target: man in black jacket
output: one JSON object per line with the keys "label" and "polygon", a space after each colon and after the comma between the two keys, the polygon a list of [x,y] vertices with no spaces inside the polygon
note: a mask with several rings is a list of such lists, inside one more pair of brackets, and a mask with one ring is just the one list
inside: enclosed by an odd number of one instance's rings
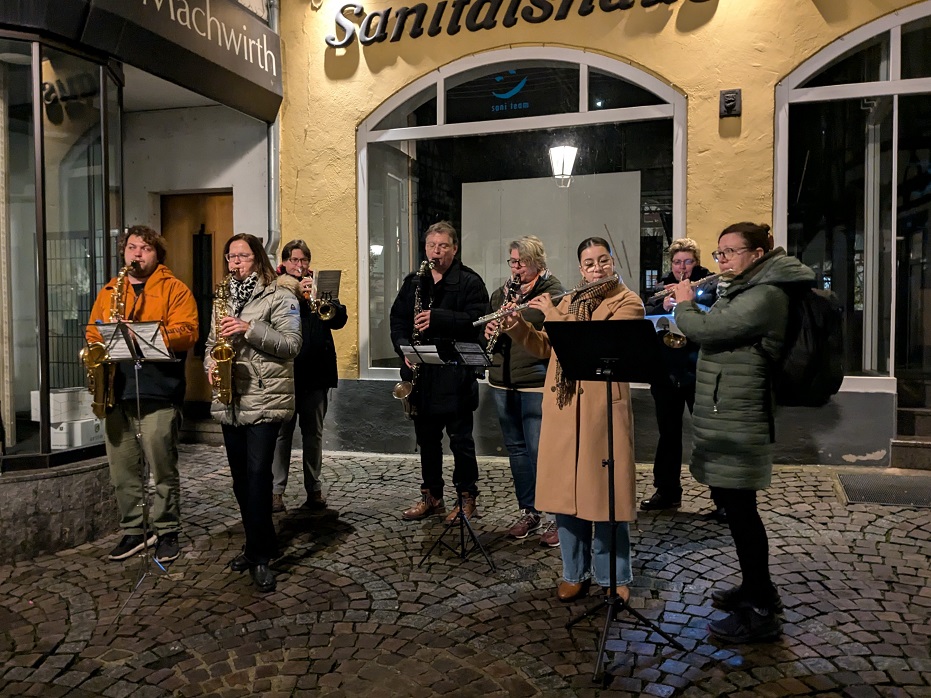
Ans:
{"label": "man in black jacket", "polygon": [[[294,361],[294,381],[296,397],[295,415],[287,422],[282,423],[277,441],[273,465],[273,512],[285,511],[283,495],[287,485],[292,441],[296,423],[300,424],[303,447],[304,488],[307,496],[302,508],[320,511],[327,506],[323,496],[321,472],[322,467],[323,427],[328,405],[328,391],[338,384],[336,352],[331,331],[343,328],[348,318],[346,307],[333,299],[328,301],[333,311],[332,317],[324,319],[306,303],[300,303],[303,344],[300,352]],[[279,275],[287,274],[299,280],[305,297],[314,297],[313,277],[308,268],[311,258],[311,252],[303,240],[292,240],[282,249],[282,263],[278,269]]]}
{"label": "man in black jacket", "polygon": [[[464,514],[471,519],[476,510],[478,469],[472,432],[474,411],[478,404],[478,387],[474,369],[467,366],[422,365],[418,367],[414,390],[409,399],[415,412],[413,419],[420,452],[422,473],[421,500],[402,513],[403,518],[414,521],[444,511],[442,465],[442,439],[444,428],[449,438],[455,464],[452,482],[462,496]],[[405,279],[390,312],[392,342],[399,356],[403,356],[400,346],[410,345],[415,332],[420,343],[431,343],[440,339],[476,342],[479,334],[472,324],[488,307],[488,296],[482,278],[455,258],[459,248],[457,232],[450,223],[444,221],[431,225],[426,232],[425,252],[433,267],[422,275],[411,273]],[[407,359],[401,371],[402,380],[410,380],[415,376]],[[415,299],[420,294],[420,312],[415,314]],[[454,518],[459,511],[456,507],[446,520]]]}

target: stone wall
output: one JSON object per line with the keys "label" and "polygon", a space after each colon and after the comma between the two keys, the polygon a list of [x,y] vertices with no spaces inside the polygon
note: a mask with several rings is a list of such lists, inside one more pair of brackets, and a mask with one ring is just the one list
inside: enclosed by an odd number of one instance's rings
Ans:
{"label": "stone wall", "polygon": [[0,565],[33,558],[37,555],[74,547],[112,533],[118,528],[117,509],[109,479],[108,465],[105,459],[101,459],[22,473],[11,473],[0,475]]}

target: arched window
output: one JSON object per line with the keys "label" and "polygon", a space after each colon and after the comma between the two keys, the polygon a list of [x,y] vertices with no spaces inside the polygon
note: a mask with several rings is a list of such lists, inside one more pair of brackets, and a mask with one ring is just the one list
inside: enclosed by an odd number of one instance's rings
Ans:
{"label": "arched window", "polygon": [[776,133],[775,240],[816,270],[822,283],[836,292],[846,307],[848,389],[893,392],[898,387],[892,377],[917,376],[923,402],[925,376],[931,373],[931,319],[931,277],[926,261],[931,253],[931,60],[927,48],[931,43],[931,1],[886,16],[841,38],[804,63],[776,87]]}
{"label": "arched window", "polygon": [[[620,271],[629,287],[648,294],[662,274],[665,245],[685,231],[685,97],[662,81],[626,63],[575,50],[543,47],[502,50],[471,56],[432,72],[390,98],[359,126],[360,340],[360,373],[363,378],[394,378],[400,363],[389,337],[390,308],[405,275],[416,269],[424,255],[422,234],[431,223],[448,218],[460,231],[460,259],[482,276],[490,292],[508,278],[508,242],[525,234],[536,234],[545,242],[550,270],[569,288],[579,279],[575,248],[584,237],[595,235],[613,238]],[[550,148],[561,145],[578,147],[569,187],[558,187],[551,168]]]}

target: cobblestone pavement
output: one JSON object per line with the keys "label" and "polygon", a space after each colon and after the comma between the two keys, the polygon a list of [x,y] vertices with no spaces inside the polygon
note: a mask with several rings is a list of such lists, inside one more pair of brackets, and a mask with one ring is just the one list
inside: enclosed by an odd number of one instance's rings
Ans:
{"label": "cobblestone pavement", "polygon": [[[690,480],[679,512],[642,515],[632,530],[635,578],[631,606],[659,624],[687,648],[680,653],[625,614],[612,628],[608,658],[613,679],[606,690],[590,681],[603,612],[567,631],[565,622],[598,600],[597,587],[586,602],[563,605],[554,596],[560,565],[559,550],[540,547],[538,536],[513,542],[502,535],[517,514],[505,459],[484,459],[478,530],[498,569],[494,573],[477,552],[464,561],[445,551],[435,552],[421,568],[417,565],[442,529],[441,521],[403,522],[398,515],[416,496],[420,465],[414,457],[328,453],[324,465],[332,511],[312,518],[299,513],[300,468],[295,462],[286,502],[293,508],[276,519],[286,554],[274,565],[279,575],[278,591],[263,596],[252,588],[248,574],[234,574],[225,566],[242,546],[242,530],[222,449],[182,446],[183,552],[166,577],[147,576],[121,613],[142,562],[112,563],[104,559],[118,534],[66,552],[0,568],[0,695],[11,696],[323,695],[328,696],[673,696],[931,696],[931,584],[931,510],[846,503],[834,468],[778,468],[773,486],[760,500],[770,537],[774,574],[786,605],[782,640],[761,646],[723,646],[709,640],[705,626],[723,614],[710,608],[709,589],[733,584],[737,564],[726,528],[701,516],[710,506],[704,490]],[[641,469],[639,492],[646,495],[651,475]]]}

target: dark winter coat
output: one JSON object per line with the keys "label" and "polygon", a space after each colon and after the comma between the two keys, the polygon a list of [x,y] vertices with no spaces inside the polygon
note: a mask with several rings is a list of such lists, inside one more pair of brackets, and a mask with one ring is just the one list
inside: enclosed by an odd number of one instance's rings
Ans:
{"label": "dark winter coat", "polygon": [[[660,346],[661,356],[669,378],[674,386],[692,386],[695,382],[699,346],[695,341],[689,340],[683,348],[671,348],[661,341]],[[656,298],[645,301],[645,316],[662,315],[668,314],[663,307],[664,298]],[[692,268],[689,280],[693,282],[703,279],[711,274],[710,270],[702,266],[697,265]],[[710,306],[714,301],[714,288],[703,289],[702,296],[698,298],[699,305]],[[661,281],[655,289],[656,294],[663,291],[666,285],[678,283],[671,270]],[[668,332],[664,330],[658,333],[661,340]]]}
{"label": "dark winter coat", "polygon": [[338,298],[328,301],[336,311],[332,318],[324,320],[311,310],[310,304],[306,301],[299,303],[303,343],[300,352],[294,360],[294,377],[296,394],[303,391],[333,388],[338,386],[337,358],[332,331],[341,329],[347,324],[348,316],[346,307],[338,302]]}
{"label": "dark winter coat", "polygon": [[[542,359],[530,353],[522,344],[515,342],[503,331],[499,336],[494,348],[494,364],[489,370],[488,380],[493,386],[518,389],[543,387],[549,359]],[[544,293],[555,294],[563,291],[562,285],[555,276],[550,275],[545,278],[538,278],[532,289],[521,299],[522,304]],[[528,309],[521,313],[522,317],[538,330],[542,330],[545,317],[540,310]],[[504,288],[500,287],[492,294],[489,312],[497,311],[504,302]]]}
{"label": "dark winter coat", "polygon": [[681,302],[675,309],[675,321],[686,335],[701,345],[697,368],[696,400],[693,416],[694,444],[690,469],[696,480],[711,487],[758,490],[766,488],[771,482],[774,430],[774,404],[771,381],[772,367],[782,347],[788,314],[789,298],[779,285],[813,281],[815,272],[777,247],[726,285],[718,285],[718,299],[708,313],[702,312],[695,302]]}
{"label": "dark winter coat", "polygon": [[[407,275],[392,306],[390,317],[392,342],[398,355],[402,357],[401,345],[410,345],[413,328],[415,287],[422,282],[421,299],[423,310],[431,310],[431,324],[421,338],[421,344],[430,344],[438,340],[478,342],[481,330],[471,325],[488,309],[489,299],[484,283],[478,274],[464,265],[457,258],[438,283],[434,284],[432,273],[427,273],[422,280],[414,273]],[[478,390],[475,370],[467,366],[422,365],[419,369],[415,390],[410,400],[420,413],[444,414],[476,409],[478,404]],[[401,369],[402,380],[410,380],[413,374],[404,364]]]}

